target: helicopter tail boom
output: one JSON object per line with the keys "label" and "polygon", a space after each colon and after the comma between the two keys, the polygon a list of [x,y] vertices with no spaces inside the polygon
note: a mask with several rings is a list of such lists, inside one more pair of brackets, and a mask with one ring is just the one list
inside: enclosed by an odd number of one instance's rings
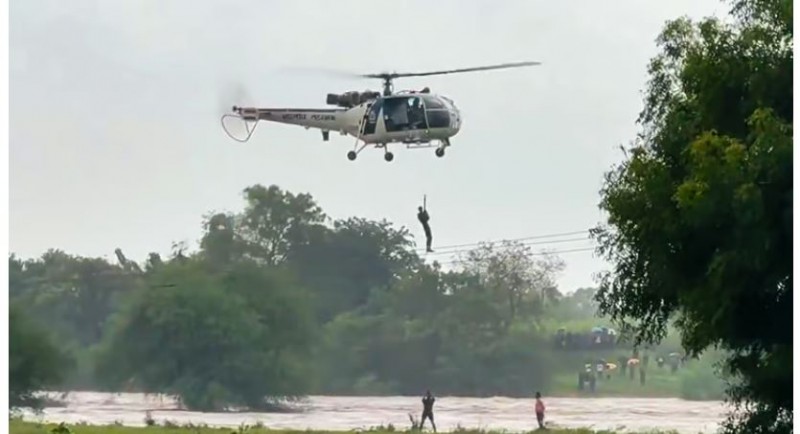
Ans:
{"label": "helicopter tail boom", "polygon": [[347,110],[333,109],[309,109],[287,108],[266,108],[244,107],[233,107],[233,111],[246,121],[267,121],[283,123],[303,126],[311,128],[317,128],[325,130],[340,130],[339,125],[341,122],[341,115]]}

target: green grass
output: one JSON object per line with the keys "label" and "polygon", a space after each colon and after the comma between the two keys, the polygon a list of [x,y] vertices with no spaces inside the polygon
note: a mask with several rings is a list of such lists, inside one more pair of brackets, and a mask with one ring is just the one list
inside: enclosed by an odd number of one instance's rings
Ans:
{"label": "green grass", "polygon": [[595,393],[593,395],[588,389],[588,384],[582,392],[577,390],[577,373],[563,373],[554,377],[552,388],[550,395],[560,397],[624,396],[631,397],[651,397],[655,398],[674,397],[681,397],[681,373],[671,374],[666,370],[662,372],[656,371],[648,371],[645,386],[640,385],[638,374],[632,381],[627,375],[623,377],[617,372],[612,373],[611,380],[604,379],[596,383]]}
{"label": "green grass", "polygon": [[623,397],[678,398],[694,400],[718,400],[723,398],[724,390],[724,382],[715,375],[711,366],[715,357],[708,357],[701,360],[691,360],[673,375],[667,365],[660,369],[655,362],[655,356],[651,353],[650,362],[647,369],[645,385],[640,385],[638,370],[632,381],[628,375],[622,376],[618,368],[611,372],[611,380],[605,379],[596,382],[596,389],[593,395],[588,389],[588,385],[582,392],[577,389],[577,373],[583,366],[585,360],[601,358],[616,364],[619,351],[608,351],[586,352],[575,351],[560,354],[558,361],[565,368],[554,375],[548,395],[555,397]]}
{"label": "green grass", "polygon": [[[204,426],[174,426],[127,427],[116,425],[110,425],[106,426],[79,424],[66,426],[71,434],[341,434],[345,431],[300,431],[272,430],[262,427],[250,427],[244,426],[237,428],[212,428]],[[57,424],[42,424],[12,419],[10,423],[10,434],[50,434],[59,433]],[[547,429],[546,434],[616,434],[612,431],[594,431],[586,429]],[[382,427],[363,431],[372,434],[385,434],[410,433],[410,431],[397,431],[390,427]],[[451,432],[461,434],[500,434],[500,431],[490,431],[459,429]],[[648,433],[667,433],[665,432],[651,431]],[[60,431],[66,434],[68,431]]]}

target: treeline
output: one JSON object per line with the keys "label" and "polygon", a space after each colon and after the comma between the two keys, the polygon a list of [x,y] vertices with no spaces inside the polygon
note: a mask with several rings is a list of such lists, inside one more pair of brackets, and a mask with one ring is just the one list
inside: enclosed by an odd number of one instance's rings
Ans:
{"label": "treeline", "polygon": [[[529,396],[532,390],[546,390],[555,367],[551,342],[553,330],[547,331],[542,324],[557,312],[572,312],[558,303],[563,297],[556,288],[555,277],[564,267],[559,257],[532,254],[526,245],[509,242],[481,245],[463,254],[455,271],[444,271],[438,264],[428,265],[417,255],[410,232],[386,222],[354,218],[329,220],[311,196],[258,185],[244,189],[245,207],[240,213],[208,215],[197,252],[178,245],[168,258],[152,252],[142,265],[130,260],[118,249],[116,263],[52,250],[35,259],[9,258],[12,331],[12,384],[25,376],[14,374],[15,366],[26,368],[31,360],[48,360],[39,381],[17,387],[27,392],[33,387],[170,393],[179,396],[187,407],[197,409],[232,407],[264,408],[307,393],[350,394],[417,394],[429,387],[441,394]],[[29,329],[40,337],[41,345],[29,348],[31,339],[15,337]]]}
{"label": "treeline", "polygon": [[685,17],[667,23],[657,39],[658,53],[649,63],[639,135],[624,150],[625,158],[606,173],[599,206],[608,219],[593,231],[601,253],[613,266],[601,279],[597,296],[602,313],[631,326],[643,341],[659,340],[674,319],[688,354],[696,354],[711,348],[725,351],[721,366],[733,380],[725,392],[734,410],[722,427],[726,433],[793,433],[793,150],[793,2],[789,0],[730,0],[730,16],[692,21]]}

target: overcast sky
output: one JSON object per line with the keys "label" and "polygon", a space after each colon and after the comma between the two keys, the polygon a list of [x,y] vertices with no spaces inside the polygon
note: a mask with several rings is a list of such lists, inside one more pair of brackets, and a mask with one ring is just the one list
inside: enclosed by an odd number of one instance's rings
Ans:
{"label": "overcast sky", "polygon": [[[112,258],[117,246],[133,259],[143,260],[149,251],[169,252],[172,241],[195,243],[200,238],[202,215],[210,211],[236,211],[243,207],[241,191],[252,184],[276,184],[291,191],[311,193],[331,217],[385,218],[411,228],[421,246],[425,242],[414,211],[427,193],[435,247],[579,231],[595,226],[603,217],[597,207],[603,173],[621,157],[618,147],[634,138],[648,59],[657,52],[654,40],[666,20],[685,15],[698,18],[726,13],[727,6],[715,0],[590,0],[300,1],[12,0],[10,8],[10,248],[23,257],[37,256],[49,248],[61,248],[71,253]],[[332,134],[330,142],[322,142],[319,132],[278,124],[261,124],[249,144],[228,140],[218,124],[221,111],[238,102],[273,107],[325,107],[325,93],[379,88],[380,82],[299,73],[291,68],[318,67],[360,72],[417,71],[474,66],[525,60],[541,60],[543,66],[513,70],[397,80],[396,89],[428,87],[451,98],[461,110],[465,122],[444,159],[435,158],[433,150],[395,150],[395,161],[386,164],[380,151],[366,149],[355,163],[345,158],[355,139]],[[562,291],[593,284],[593,274],[608,266],[589,251],[562,254],[568,266],[559,281]],[[592,247],[589,240],[531,246],[561,251]]]}

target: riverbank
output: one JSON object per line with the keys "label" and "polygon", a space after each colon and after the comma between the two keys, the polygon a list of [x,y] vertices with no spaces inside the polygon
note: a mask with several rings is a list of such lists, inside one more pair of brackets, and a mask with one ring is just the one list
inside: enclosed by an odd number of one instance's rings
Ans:
{"label": "riverbank", "polygon": [[[574,397],[597,398],[610,397],[633,398],[677,398],[695,401],[718,401],[724,399],[725,382],[714,373],[713,360],[692,361],[674,373],[667,367],[659,367],[653,363],[647,368],[644,385],[637,370],[633,378],[616,369],[596,381],[595,391],[591,393],[587,383],[582,391],[578,389],[578,369],[561,371],[553,376],[547,395],[551,397]],[[574,365],[577,357],[573,356],[569,363],[564,364]],[[612,359],[610,354],[600,358]]]}
{"label": "riverbank", "polygon": [[[191,425],[180,426],[172,424],[164,426],[132,427],[117,425],[98,425],[78,424],[74,425],[42,424],[12,419],[9,426],[11,434],[338,434],[358,432],[367,432],[371,434],[388,434],[409,433],[413,432],[408,430],[402,431],[396,430],[392,427],[379,427],[356,431],[347,431],[275,430],[260,426],[249,426],[243,425],[236,429],[226,428],[214,428],[205,426]],[[617,434],[617,431],[595,431],[587,429],[571,429],[549,428],[547,434]],[[506,432],[478,430],[458,429],[450,432],[461,434],[509,434]],[[671,432],[665,431],[650,431],[646,434],[662,433],[666,434]],[[644,432],[636,433],[627,432],[624,434],[645,434]]]}
{"label": "riverbank", "polygon": [[[645,384],[641,384],[638,377],[632,380],[628,377],[614,373],[610,379],[606,378],[596,382],[595,391],[591,392],[587,383],[584,390],[578,390],[578,382],[577,373],[563,373],[555,376],[547,396],[552,397],[593,398],[615,397],[626,398],[669,398],[694,399],[684,395],[682,388],[684,381],[681,376],[657,373],[647,378]],[[709,396],[694,400],[721,400],[722,394],[715,396]]]}
{"label": "riverbank", "polygon": [[[312,396],[295,404],[298,411],[277,413],[246,412],[199,412],[182,409],[179,402],[166,396],[125,393],[120,394],[81,392],[68,394],[66,406],[46,408],[39,414],[21,410],[20,415],[29,422],[106,425],[144,426],[148,413],[156,425],[207,425],[234,430],[243,424],[250,425],[259,424],[277,430],[294,431],[347,432],[375,426],[393,426],[399,430],[410,428],[409,413],[419,419],[420,403],[418,397],[360,397]],[[676,399],[606,398],[593,397],[571,398],[559,398],[546,396],[544,400],[547,407],[547,422],[558,428],[643,432],[654,430],[668,431],[674,430],[684,434],[714,433],[728,411],[723,402],[701,402]],[[527,432],[536,426],[532,398],[521,399],[498,397],[480,398],[438,397],[435,408],[437,427],[444,432],[456,430],[459,426],[490,431]]]}

